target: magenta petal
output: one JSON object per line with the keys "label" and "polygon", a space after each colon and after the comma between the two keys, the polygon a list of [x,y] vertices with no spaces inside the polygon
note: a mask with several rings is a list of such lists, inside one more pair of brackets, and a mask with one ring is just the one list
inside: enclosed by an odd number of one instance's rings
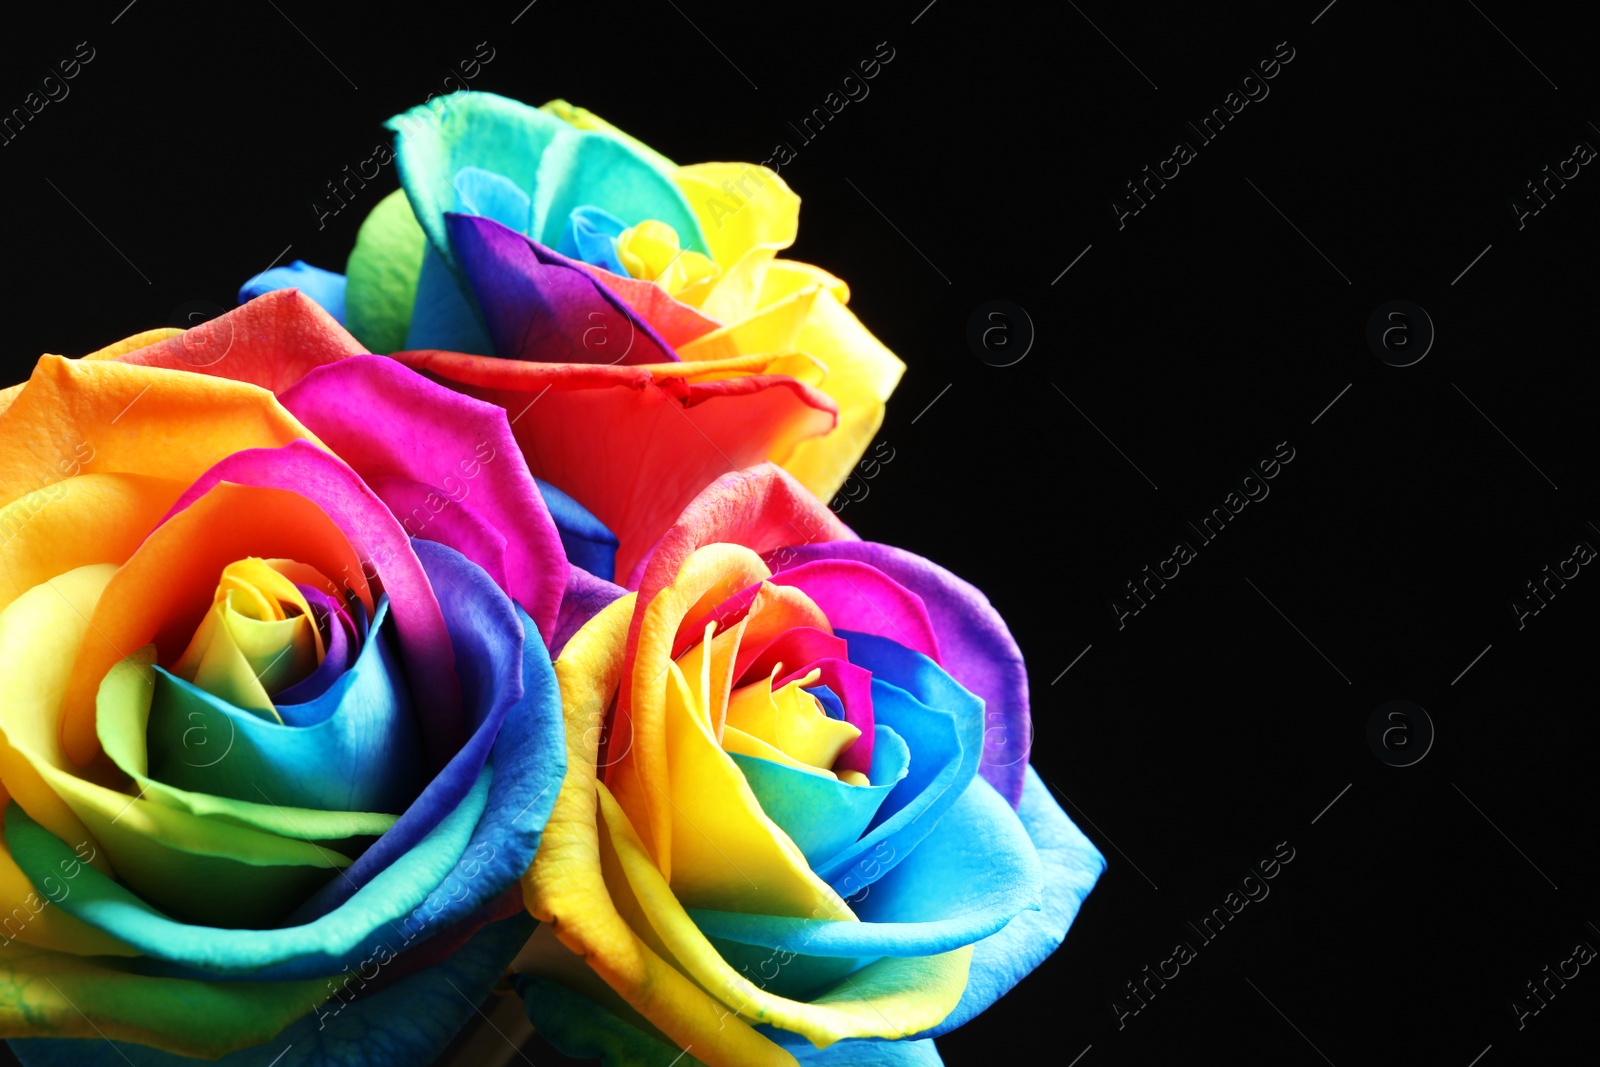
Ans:
{"label": "magenta petal", "polygon": [[288,490],[318,505],[344,534],[365,564],[368,560],[388,596],[416,706],[426,710],[421,725],[428,750],[441,760],[461,746],[463,723],[461,694],[454,667],[454,654],[440,606],[420,562],[400,526],[383,502],[339,459],[307,441],[298,440],[280,448],[243,450],[220,461],[199,478],[177,501],[161,522],[182,511],[220,482]]}
{"label": "magenta petal", "polygon": [[855,560],[877,568],[921,598],[938,639],[943,668],[964,687],[986,702],[984,744],[980,773],[1015,808],[1021,799],[1032,735],[1027,674],[1022,654],[1001,616],[977,588],[918,555],[890,546],[871,542],[837,541],[800,545],[767,554],[769,564],[794,569],[815,560]]}
{"label": "magenta petal", "polygon": [[[281,403],[368,482],[391,476],[423,483],[443,498],[465,504],[506,539],[503,569],[506,593],[523,606],[547,642],[553,633],[569,568],[558,531],[515,441],[504,409],[439,386],[391,359],[359,355],[317,368],[279,397]],[[445,543],[493,573],[489,560],[476,558],[467,544],[432,536],[425,529],[412,534]]]}
{"label": "magenta petal", "polygon": [[831,657],[813,662],[780,678],[776,685],[780,687],[806,675],[813,669],[820,670],[819,684],[827,687],[839,698],[845,712],[845,720],[862,732],[861,736],[840,754],[833,767],[835,771],[855,770],[865,775],[870,774],[875,736],[875,719],[871,694],[872,672],[845,660]]}
{"label": "magenta petal", "polygon": [[813,627],[797,626],[784,631],[763,643],[741,643],[732,672],[736,685],[744,685],[768,676],[781,663],[788,668],[829,658],[848,659],[848,646],[845,640]]}
{"label": "magenta petal", "polygon": [[823,559],[781,570],[770,579],[773,585],[796,587],[806,594],[821,608],[833,628],[879,635],[941,663],[938,641],[926,608],[920,597],[875,567],[849,559]]}
{"label": "magenta petal", "polygon": [[369,485],[390,509],[409,536],[443,544],[457,551],[482,568],[503,591],[509,586],[505,572],[505,558],[508,546],[506,537],[492,526],[467,503],[457,503],[444,497],[434,488],[411,479],[396,477],[376,477],[367,479]]}

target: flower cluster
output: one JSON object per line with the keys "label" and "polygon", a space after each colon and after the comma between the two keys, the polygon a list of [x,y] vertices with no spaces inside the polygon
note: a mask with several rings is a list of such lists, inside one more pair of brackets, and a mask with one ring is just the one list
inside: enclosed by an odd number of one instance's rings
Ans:
{"label": "flower cluster", "polygon": [[797,236],[799,199],[773,170],[745,163],[676,164],[583,109],[460,91],[390,122],[399,190],[375,204],[340,274],[297,262],[248,280],[238,308],[189,331],[149,330],[79,358],[42,356],[28,381],[0,392],[0,964],[0,1032],[25,1064],[404,1064],[432,1062],[495,988],[516,990],[536,1028],[565,1053],[611,1064],[936,1064],[933,1040],[984,1010],[1057,948],[1105,864],[1031,770],[1027,672],[1007,626],[977,589],[916,554],[861,540],[824,506],[858,467],[904,367],[851,313],[843,280],[780,254]]}

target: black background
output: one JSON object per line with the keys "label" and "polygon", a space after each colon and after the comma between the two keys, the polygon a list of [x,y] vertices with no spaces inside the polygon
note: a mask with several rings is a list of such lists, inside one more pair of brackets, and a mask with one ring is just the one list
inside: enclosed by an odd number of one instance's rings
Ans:
{"label": "black background", "polygon": [[[397,183],[391,169],[321,230],[310,203],[383,140],[382,120],[422,100],[485,41],[495,54],[471,85],[538,104],[557,95],[592,109],[678,161],[767,159],[780,140],[798,149],[781,174],[805,201],[794,255],[845,277],[856,313],[909,365],[879,438],[893,455],[840,512],[864,536],[921,552],[985,589],[1011,626],[1032,670],[1035,764],[1110,863],[1061,950],[984,1016],[938,1043],[950,1065],[1035,1056],[1088,1066],[1185,1060],[1283,1064],[1592,1062],[1600,978],[1589,965],[1519,1030],[1512,999],[1583,939],[1600,948],[1594,869],[1595,654],[1600,582],[1588,566],[1521,628],[1507,601],[1582,540],[1600,547],[1592,412],[1600,393],[1591,328],[1600,179],[1588,165],[1520,228],[1511,200],[1581,141],[1600,148],[1594,27],[1565,5],[1306,3],[1033,6],[914,0],[879,5],[535,2],[439,6],[424,20],[387,5],[117,3],[7,14],[0,111],[8,111],[85,39],[96,57],[0,154],[0,203],[6,204],[5,382],[20,381],[41,351],[77,355],[175,318],[193,300],[230,308],[239,282],[281,258],[341,269],[364,213]],[[1437,734],[1424,760],[1402,769],[1381,763],[1365,739],[1372,709],[1397,697],[1425,707]],[[1438,336],[1420,364],[1389,367],[1366,344],[1368,315],[1397,297],[1425,307]],[[1021,362],[995,368],[967,345],[968,316],[992,298],[1025,308],[1036,336]],[[1183,526],[1221,503],[1236,479],[1285,440],[1296,457],[1211,545]],[[1188,930],[1280,841],[1296,856],[1212,945]],[[1294,56],[1210,145],[1186,129],[1285,41]],[[895,57],[809,145],[790,129],[886,40]],[[1120,228],[1109,201],[1182,138],[1198,156]],[[1109,601],[1184,538],[1198,557],[1120,628]],[[1199,955],[1120,1029],[1110,1001],[1185,939]],[[524,1053],[540,1066],[564,1061],[536,1037]]]}

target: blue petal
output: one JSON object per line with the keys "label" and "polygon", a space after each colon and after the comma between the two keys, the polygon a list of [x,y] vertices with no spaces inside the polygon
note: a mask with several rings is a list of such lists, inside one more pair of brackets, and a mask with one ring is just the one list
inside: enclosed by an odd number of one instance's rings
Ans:
{"label": "blue petal", "polygon": [[425,248],[419,273],[411,320],[405,342],[406,350],[435,349],[481,355],[495,354],[472,297],[465,291],[436,249],[430,244]]}
{"label": "blue petal", "polygon": [[944,1067],[933,1040],[916,1040],[904,1039],[899,1041],[847,1040],[838,1042],[825,1049],[818,1049],[807,1043],[787,1048],[804,1067],[904,1067]]}
{"label": "blue petal", "polygon": [[412,544],[439,600],[453,648],[471,736],[388,831],[344,872],[293,914],[292,920],[306,922],[341,905],[361,886],[423,838],[468,793],[496,743],[508,711],[529,699],[522,682],[530,655],[548,661],[536,628],[523,625],[527,617],[481,568],[456,551],[433,541],[413,539]]}
{"label": "blue petal", "polygon": [[297,288],[310,297],[343,326],[345,319],[346,276],[310,265],[300,260],[294,260],[291,264],[272,268],[247,280],[239,290],[238,299],[241,304],[269,292],[289,288]]}
{"label": "blue petal", "polygon": [[828,717],[837,720],[844,721],[846,716],[842,701],[829,687],[820,685],[805,689],[821,703]]}
{"label": "blue petal", "polygon": [[[921,957],[950,951],[994,935],[1020,914],[1039,907],[1043,885],[1040,860],[1019,818],[996,790],[980,777],[974,777],[958,802],[939,819],[937,829],[850,903],[861,921],[856,923],[721,912],[690,912],[706,935],[761,947],[801,958],[829,956],[865,961],[885,957]],[[873,858],[887,864],[893,857],[884,854]]]}
{"label": "blue petal", "polygon": [[939,1025],[916,1037],[938,1037],[979,1015],[1044,961],[1063,941],[1082,904],[1106,867],[1106,860],[1053,799],[1035,769],[1027,767],[1022,798],[1017,813],[1035,847],[1043,869],[1044,885],[1042,908],[1020,914],[1003,929],[979,942],[974,951],[967,987],[955,1010]]}
{"label": "blue petal", "polygon": [[516,986],[523,999],[528,1017],[538,1032],[564,1056],[587,1060],[599,1060],[603,1067],[703,1067],[700,1061],[682,1049],[663,1042],[582,995],[555,981],[533,976],[518,976]]}
{"label": "blue petal", "polygon": [[457,203],[467,212],[492,219],[520,233],[527,234],[531,223],[531,201],[527,194],[508,178],[500,174],[469,165],[458,170],[454,178]]}
{"label": "blue petal", "polygon": [[874,818],[874,824],[863,838],[815,871],[845,897],[850,897],[886,874],[932,832],[940,816],[956,803],[976,775],[982,754],[983,704],[928,658],[885,638],[840,630],[837,635],[847,640],[850,661],[872,671],[874,717],[903,737],[911,752],[910,772],[891,793]]}
{"label": "blue petal", "polygon": [[878,725],[875,732],[874,764],[868,786],[859,786],[758,757],[729,753],[739,766],[764,812],[793,840],[814,869],[858,840],[892,789],[907,775],[910,759],[908,746],[888,726]]}
{"label": "blue petal", "polygon": [[628,274],[616,251],[616,238],[627,228],[626,224],[607,211],[592,205],[586,205],[573,209],[554,249],[561,254],[610,271],[621,276]]}
{"label": "blue petal", "polygon": [[569,562],[582,568],[590,574],[609,582],[614,580],[615,556],[619,542],[615,534],[573,498],[557,487],[541,479],[536,479],[537,486],[553,518]]}
{"label": "blue petal", "polygon": [[[151,777],[186,790],[258,803],[334,811],[402,812],[416,794],[423,763],[416,718],[393,643],[388,597],[380,598],[369,637],[352,668],[310,703],[284,706],[282,725],[241,709],[158,667],[147,731]],[[206,738],[228,738],[219,755],[197,759],[187,739],[194,729],[203,729]]]}
{"label": "blue petal", "polygon": [[476,1005],[490,993],[537,924],[524,914],[486,925],[468,943],[443,962],[405,978],[384,990],[341,1006],[336,999],[302,1017],[269,1042],[213,1060],[189,1058],[139,1045],[94,1039],[14,1039],[9,1044],[24,1067],[233,1067],[390,1067],[433,1062],[476,1012]]}

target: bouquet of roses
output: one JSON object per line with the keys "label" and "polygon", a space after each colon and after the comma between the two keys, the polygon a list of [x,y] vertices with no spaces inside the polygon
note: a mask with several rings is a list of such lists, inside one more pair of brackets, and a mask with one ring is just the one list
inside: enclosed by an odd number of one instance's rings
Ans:
{"label": "bouquet of roses", "polygon": [[420,1064],[436,1058],[495,988],[518,993],[534,1026],[564,1053],[610,1064],[938,1064],[933,1040],[983,1011],[1056,949],[1105,864],[1029,767],[1028,675],[1008,628],[977,589],[914,553],[861,540],[826,508],[875,435],[904,366],[851,313],[843,280],[779,254],[796,239],[799,199],[774,171],[743,164],[677,165],[586,111],[462,91],[390,120],[401,187],[370,212],[342,275],[296,262],[247,281],[239,308],[186,331],[152,329],[76,359],[43,355],[27,382],[0,392],[0,960],[0,1032],[25,1064]]}

